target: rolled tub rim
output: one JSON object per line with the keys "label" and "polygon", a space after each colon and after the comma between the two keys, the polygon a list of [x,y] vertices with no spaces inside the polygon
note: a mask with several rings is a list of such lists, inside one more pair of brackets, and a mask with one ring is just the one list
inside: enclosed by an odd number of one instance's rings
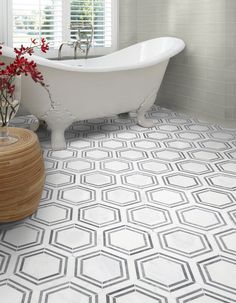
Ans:
{"label": "rolled tub rim", "polygon": [[[159,40],[173,40],[178,43],[178,47],[173,48],[169,48],[162,54],[157,55],[156,59],[147,60],[134,64],[129,64],[117,66],[100,67],[85,67],[69,65],[64,62],[47,59],[39,56],[34,55],[30,56],[27,55],[28,58],[35,61],[39,65],[50,68],[61,70],[74,72],[93,73],[98,73],[111,72],[132,70],[146,68],[160,63],[170,59],[182,51],[185,47],[185,42],[181,39],[174,37],[165,36],[167,37],[160,37],[148,40],[134,44],[122,50],[115,51],[115,52],[104,56],[104,57],[111,56],[115,53],[121,52],[127,49],[130,49],[135,46],[143,45],[147,43],[155,42]],[[13,48],[3,45],[3,56],[13,58],[15,58],[15,54]],[[93,60],[92,58],[87,60]]]}

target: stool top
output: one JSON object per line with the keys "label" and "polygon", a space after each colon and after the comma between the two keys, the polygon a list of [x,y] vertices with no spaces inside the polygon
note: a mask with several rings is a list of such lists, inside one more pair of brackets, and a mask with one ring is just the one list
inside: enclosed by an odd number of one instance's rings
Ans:
{"label": "stool top", "polygon": [[3,146],[0,145],[0,158],[4,158],[4,155],[15,154],[24,150],[26,150],[35,144],[38,144],[38,139],[37,135],[33,132],[27,129],[11,127],[8,127],[9,135],[18,138],[18,141],[12,144]]}

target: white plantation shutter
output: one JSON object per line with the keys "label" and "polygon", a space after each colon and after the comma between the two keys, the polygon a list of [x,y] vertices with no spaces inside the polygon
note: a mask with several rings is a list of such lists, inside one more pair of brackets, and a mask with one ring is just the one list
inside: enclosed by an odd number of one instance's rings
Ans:
{"label": "white plantation shutter", "polygon": [[[22,44],[29,45],[30,39],[45,37],[50,43],[51,52],[53,49],[57,50],[61,42],[76,39],[77,37],[77,31],[70,28],[70,23],[74,24],[82,22],[87,22],[92,23],[94,30],[93,48],[91,51],[92,54],[101,53],[104,48],[104,53],[113,50],[116,46],[116,41],[117,37],[116,30],[116,11],[115,14],[117,0],[10,0],[9,10],[10,10],[9,14],[11,22],[10,31],[12,34],[9,44],[18,47]],[[55,50],[53,54],[57,54]]]}
{"label": "white plantation shutter", "polygon": [[[93,47],[112,47],[112,0],[70,0],[71,4],[71,8],[70,17],[71,24],[78,22],[88,22],[92,24],[94,28],[94,32]],[[71,38],[75,38],[76,34],[76,30],[71,30]]]}
{"label": "white plantation shutter", "polygon": [[27,45],[29,44],[30,38],[39,38],[44,37],[50,42],[50,46],[53,47],[57,46],[62,40],[62,0],[12,0],[12,8],[13,14],[12,18],[13,24],[13,46],[17,47],[22,44]]}

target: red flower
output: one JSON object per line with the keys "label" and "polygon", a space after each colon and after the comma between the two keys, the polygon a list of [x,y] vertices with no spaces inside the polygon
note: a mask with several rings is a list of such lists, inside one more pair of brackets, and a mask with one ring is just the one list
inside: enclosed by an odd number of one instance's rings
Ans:
{"label": "red flower", "polygon": [[[46,53],[49,49],[49,45],[43,37],[39,43],[36,39],[31,39],[32,46],[28,47],[24,47],[22,44],[19,49],[15,48],[14,51],[17,54],[13,62],[6,66],[0,59],[0,92],[2,95],[5,91],[8,95],[13,96],[15,88],[12,82],[15,76],[22,74],[26,76],[30,75],[33,80],[41,85],[46,88],[47,87],[44,82],[43,76],[39,70],[37,69],[37,65],[34,61],[24,57],[26,54],[31,56],[34,52],[34,48],[40,48],[42,52]],[[0,46],[0,57],[2,54],[2,46]],[[1,66],[4,66],[4,69],[1,68]]]}

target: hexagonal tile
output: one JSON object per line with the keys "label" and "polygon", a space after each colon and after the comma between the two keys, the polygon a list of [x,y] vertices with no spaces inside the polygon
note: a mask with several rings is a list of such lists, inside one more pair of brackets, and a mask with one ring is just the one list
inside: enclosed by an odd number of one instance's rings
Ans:
{"label": "hexagonal tile", "polygon": [[227,291],[228,296],[230,293],[236,294],[236,261],[234,257],[234,259],[228,258],[224,256],[216,256],[209,258],[198,263],[198,265],[200,272],[205,284],[209,285],[217,289],[220,289],[226,291]]}
{"label": "hexagonal tile", "polygon": [[144,149],[146,150],[155,149],[160,147],[160,144],[158,142],[152,141],[148,140],[150,141],[144,140],[139,140],[137,141],[131,142],[132,146],[134,146],[134,148]]}
{"label": "hexagonal tile", "polygon": [[100,142],[101,147],[104,148],[114,150],[124,148],[128,147],[127,146],[126,142],[118,140],[113,139],[109,139],[111,140],[108,140]]}
{"label": "hexagonal tile", "polygon": [[137,132],[135,132],[137,133],[124,131],[120,133],[115,134],[117,135],[115,136],[119,139],[124,140],[132,140],[136,139],[140,137],[139,133]]}
{"label": "hexagonal tile", "polygon": [[58,199],[62,201],[68,202],[75,205],[84,204],[82,203],[90,202],[95,200],[95,191],[91,189],[89,189],[85,187],[78,186],[74,186],[63,190],[60,190],[58,194]]}
{"label": "hexagonal tile", "polygon": [[189,265],[188,263],[179,259],[175,258],[162,254],[155,254],[135,260],[135,262],[138,280],[139,280],[145,283],[153,285],[154,287],[158,287],[167,291],[174,291],[187,286],[192,285],[195,281]]}
{"label": "hexagonal tile", "polygon": [[29,282],[38,285],[54,280],[64,277],[66,275],[67,265],[67,259],[65,256],[61,255],[57,252],[53,252],[52,250],[46,249],[39,249],[41,250],[36,250],[23,254],[18,257],[17,264],[15,270],[15,275],[16,275]]}
{"label": "hexagonal tile", "polygon": [[125,160],[112,160],[100,163],[101,167],[101,169],[110,172],[115,173],[117,174],[126,172],[132,170],[132,163],[124,161]]}
{"label": "hexagonal tile", "polygon": [[55,286],[42,291],[40,295],[41,300],[40,303],[72,303],[76,302],[87,303],[97,303],[98,301],[97,302],[98,297],[96,293],[72,282],[68,282],[70,283],[64,283],[60,285]]}
{"label": "hexagonal tile", "polygon": [[167,119],[168,122],[172,124],[182,125],[183,124],[187,124],[187,125],[192,123],[193,122],[189,119],[183,118],[180,116],[181,117]]}
{"label": "hexagonal tile", "polygon": [[167,161],[177,161],[185,158],[182,152],[177,151],[169,149],[165,149],[163,150],[153,151],[152,154],[154,158]]}
{"label": "hexagonal tile", "polygon": [[68,252],[73,253],[81,251],[95,246],[96,244],[96,232],[93,230],[86,227],[81,226],[77,224],[73,224],[71,225],[65,226],[55,229],[51,232],[50,238],[50,242],[49,243],[53,246]]}
{"label": "hexagonal tile", "polygon": [[133,187],[139,188],[143,188],[150,187],[158,185],[158,182],[155,176],[137,172],[122,176],[122,184],[127,185]]}
{"label": "hexagonal tile", "polygon": [[104,140],[108,138],[109,138],[109,132],[94,131],[90,131],[88,132],[84,132],[83,135],[85,137],[89,140],[96,141]]}
{"label": "hexagonal tile", "polygon": [[232,132],[221,131],[223,132],[215,132],[208,134],[213,138],[219,140],[227,141],[234,140],[235,138],[235,134],[232,130]]}
{"label": "hexagonal tile", "polygon": [[152,229],[170,224],[172,222],[168,211],[163,209],[158,208],[148,205],[145,205],[133,208],[132,208],[127,211],[128,222],[148,228]]}
{"label": "hexagonal tile", "polygon": [[9,226],[5,229],[3,229],[0,237],[1,245],[2,245],[11,249],[15,251],[19,251],[28,248],[34,247],[41,244],[43,239],[44,234],[44,230],[41,228],[32,225],[27,223],[18,223],[20,224],[13,225],[13,227]]}
{"label": "hexagonal tile", "polygon": [[35,213],[31,216],[31,220],[32,220],[47,226],[51,226],[59,224],[64,223],[71,220],[72,218],[72,208],[54,202],[50,202],[52,203],[45,204],[39,207],[36,213]]}
{"label": "hexagonal tile", "polygon": [[232,191],[236,189],[236,176],[234,176],[223,174],[216,174],[218,175],[209,176],[211,177],[206,177],[206,182],[207,180],[208,184],[214,187],[221,188],[227,190],[232,190]]}
{"label": "hexagonal tile", "polygon": [[153,246],[152,241],[150,236],[147,232],[134,228],[127,226],[119,226],[119,227],[111,229],[108,230],[104,232],[104,244],[106,247],[119,252],[129,255],[133,255],[150,249],[154,247]]}
{"label": "hexagonal tile", "polygon": [[171,124],[163,123],[165,124],[159,124],[155,127],[158,129],[162,131],[169,132],[174,132],[178,131],[182,129],[180,126]]}
{"label": "hexagonal tile", "polygon": [[105,160],[106,159],[111,158],[112,154],[111,152],[105,150],[99,149],[93,149],[91,150],[83,151],[82,153],[82,157],[85,158],[86,158],[99,161],[101,160]]}
{"label": "hexagonal tile", "polygon": [[201,184],[200,180],[196,177],[181,173],[175,173],[177,174],[167,175],[169,176],[164,176],[163,179],[166,184],[166,185],[170,185],[177,188],[184,189],[191,189],[200,186]]}
{"label": "hexagonal tile", "polygon": [[171,141],[164,142],[164,144],[167,148],[176,149],[181,151],[184,150],[188,150],[194,148],[195,148],[195,146],[193,142],[190,142],[182,140],[169,140]]}
{"label": "hexagonal tile", "polygon": [[69,159],[74,158],[78,157],[77,156],[77,152],[73,150],[67,149],[63,150],[57,150],[59,151],[52,150],[48,151],[47,156],[50,158],[61,160]]}
{"label": "hexagonal tile", "polygon": [[173,171],[172,170],[172,168],[170,164],[168,163],[164,163],[160,161],[156,160],[147,160],[138,163],[139,170],[155,174],[160,174]]}
{"label": "hexagonal tile", "polygon": [[121,128],[121,126],[120,125],[110,124],[102,124],[104,125],[100,125],[99,129],[103,130],[101,131],[115,132],[120,130]]}
{"label": "hexagonal tile", "polygon": [[225,173],[234,174],[235,176],[236,172],[236,161],[232,161],[228,160],[229,161],[226,161],[216,164],[217,168],[221,171]]}
{"label": "hexagonal tile", "polygon": [[183,192],[172,189],[165,187],[164,188],[160,188],[153,190],[147,191],[147,197],[149,202],[154,203],[158,205],[162,205],[170,207],[173,207],[188,203],[187,197],[186,196]]}
{"label": "hexagonal tile", "polygon": [[225,225],[225,222],[222,216],[219,212],[199,207],[195,206],[185,208],[181,210],[177,211],[177,214],[179,219],[182,224],[199,229],[206,230],[212,230],[221,227]]}
{"label": "hexagonal tile", "polygon": [[73,174],[62,171],[56,171],[52,172],[48,172],[46,176],[46,180],[45,183],[50,186],[55,187],[65,186],[75,182],[75,175]]}
{"label": "hexagonal tile", "polygon": [[94,142],[93,141],[85,140],[84,140],[80,138],[76,140],[74,140],[69,142],[69,146],[73,148],[80,149],[86,149],[90,148],[94,146]]}
{"label": "hexagonal tile", "polygon": [[107,303],[117,303],[115,302],[124,303],[165,303],[167,302],[167,298],[151,291],[138,286],[130,286],[126,288],[112,292],[114,293],[109,293],[107,296]]}
{"label": "hexagonal tile", "polygon": [[[0,275],[4,275],[2,274],[6,273],[8,266],[10,261],[11,255],[6,252],[5,252],[1,250],[0,251]],[[1,294],[1,289],[0,292]]]}
{"label": "hexagonal tile", "polygon": [[216,152],[208,151],[198,150],[193,151],[189,152],[189,156],[194,159],[197,160],[204,161],[208,161],[213,162],[219,160],[223,159],[222,158],[221,154]]}
{"label": "hexagonal tile", "polygon": [[179,132],[181,133],[177,133],[176,136],[181,139],[186,140],[191,140],[193,141],[198,140],[203,138],[204,137],[200,134],[196,132]]}
{"label": "hexagonal tile", "polygon": [[32,290],[16,282],[11,279],[7,279],[0,281],[0,296],[4,303],[21,303],[30,302],[32,293]]}
{"label": "hexagonal tile", "polygon": [[66,169],[67,169],[71,171],[80,172],[78,173],[82,172],[89,171],[94,169],[94,163],[83,159],[72,160],[65,162],[64,161],[63,168]]}
{"label": "hexagonal tile", "polygon": [[236,229],[230,229],[226,231],[224,231],[214,235],[215,238],[220,248],[223,252],[228,253],[232,255],[236,255]]}
{"label": "hexagonal tile", "polygon": [[75,275],[78,279],[82,280],[100,288],[105,288],[109,286],[116,285],[129,279],[129,275],[128,271],[127,262],[126,260],[120,257],[115,256],[107,252],[103,251],[99,251],[88,254],[77,258],[76,257]]}
{"label": "hexagonal tile", "polygon": [[116,204],[121,206],[125,206],[140,202],[141,202],[140,195],[138,191],[129,189],[130,188],[122,187],[115,187],[113,188],[108,190],[104,190],[102,193],[102,197],[103,201],[104,201]]}
{"label": "hexagonal tile", "polygon": [[223,151],[227,150],[231,148],[229,144],[225,142],[222,142],[214,140],[205,140],[207,141],[203,141],[199,143],[200,146],[207,149],[208,150],[219,151]]}
{"label": "hexagonal tile", "polygon": [[199,124],[189,124],[191,125],[186,125],[185,128],[192,131],[203,132],[211,131],[212,129],[213,128],[209,125]]}
{"label": "hexagonal tile", "polygon": [[83,207],[79,209],[79,216],[78,218],[80,222],[83,222],[96,227],[102,227],[120,222],[121,218],[120,214],[120,210],[116,208],[104,205],[99,204],[95,204],[95,205]]}
{"label": "hexagonal tile", "polygon": [[[195,302],[202,303],[230,303],[235,301],[234,270],[224,269],[225,263],[206,273],[203,269],[209,266],[204,264],[199,271],[196,263],[206,261],[215,256],[235,260],[236,224],[236,185],[228,185],[229,180],[236,184],[236,136],[235,131],[167,110],[154,105],[147,115],[148,119],[155,119],[157,123],[153,129],[143,128],[136,125],[136,114],[127,119],[112,117],[75,123],[65,131],[68,147],[67,151],[52,151],[49,147],[50,131],[39,129],[39,136],[43,144],[46,171],[48,176],[38,211],[22,222],[1,225],[0,230],[0,276],[5,279],[6,275],[24,285],[28,284],[39,289],[29,297],[20,295],[13,297],[14,303],[28,303],[35,300],[44,303],[82,301],[86,303],[97,303],[102,300],[108,303],[165,303],[169,301],[179,303]],[[13,303],[11,299],[12,287],[5,290],[11,294],[3,299],[0,280],[0,298],[6,303]],[[212,286],[205,283],[201,277],[202,270],[207,279],[215,278]],[[18,235],[18,226],[33,226],[33,230],[24,230]],[[44,233],[43,240],[37,241],[36,229]],[[66,260],[61,262],[60,252],[65,257],[71,257],[66,268]],[[190,267],[196,275],[196,283],[192,286],[194,279]],[[218,272],[222,280],[215,282]],[[216,178],[224,176],[223,182]],[[99,290],[107,287],[109,291]],[[46,255],[40,255],[46,251]]]}
{"label": "hexagonal tile", "polygon": [[115,179],[113,175],[105,173],[99,172],[92,172],[94,173],[85,174],[81,176],[81,183],[85,185],[88,185],[93,187],[100,188],[113,185],[115,184]]}
{"label": "hexagonal tile", "polygon": [[148,132],[144,134],[144,137],[150,139],[158,140],[158,141],[170,139],[171,137],[172,136],[168,133],[164,133],[163,131],[163,133],[159,131],[150,131],[152,132]]}
{"label": "hexagonal tile", "polygon": [[83,122],[83,124],[79,122],[76,122],[72,124],[69,129],[79,132],[87,132],[92,131],[94,130],[94,126],[92,125],[87,124],[89,123],[84,124]]}
{"label": "hexagonal tile", "polygon": [[200,175],[205,174],[211,172],[213,172],[213,168],[208,164],[196,161],[190,160],[186,160],[188,161],[185,161],[177,163],[176,164],[179,171],[188,173]]}
{"label": "hexagonal tile", "polygon": [[148,157],[146,152],[133,149],[128,149],[126,150],[122,150],[124,151],[117,152],[117,157],[119,158],[128,159],[126,160],[136,161],[141,160]]}
{"label": "hexagonal tile", "polygon": [[177,297],[177,302],[180,303],[190,303],[188,302],[197,303],[232,303],[236,301],[230,299],[230,298],[223,296],[220,295],[215,292],[204,289],[200,289],[193,292],[193,291],[178,298]]}
{"label": "hexagonal tile", "polygon": [[205,190],[200,190],[193,193],[193,195],[195,198],[197,203],[207,206],[218,208],[222,209],[233,205],[235,201],[235,199],[229,192],[225,191],[216,190],[212,189],[203,189]]}
{"label": "hexagonal tile", "polygon": [[177,254],[192,258],[212,251],[212,248],[207,238],[204,234],[198,233],[200,232],[195,233],[189,230],[176,227],[159,233],[158,232],[158,237],[160,241],[161,247],[165,250]]}

